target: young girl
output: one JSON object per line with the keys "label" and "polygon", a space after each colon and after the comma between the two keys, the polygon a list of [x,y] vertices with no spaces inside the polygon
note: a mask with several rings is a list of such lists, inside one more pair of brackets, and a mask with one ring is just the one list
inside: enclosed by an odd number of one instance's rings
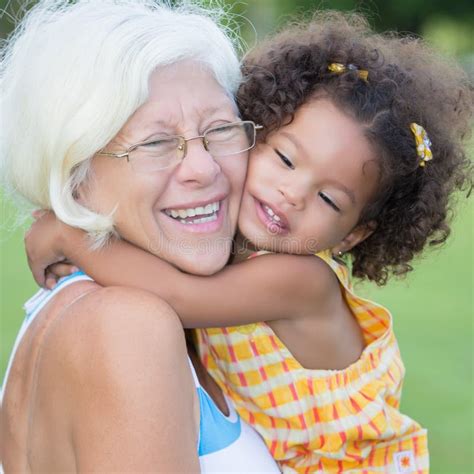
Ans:
{"label": "young girl", "polygon": [[[461,144],[469,129],[472,99],[465,74],[456,66],[440,59],[417,40],[372,34],[361,17],[333,13],[317,15],[311,22],[287,29],[249,54],[244,64],[245,79],[238,98],[243,116],[264,126],[256,148],[251,152],[232,264],[214,276],[200,277],[185,274],[153,256],[119,240],[96,252],[89,251],[83,232],[58,223],[48,225],[49,216],[36,223],[29,239],[44,241],[47,232],[52,236],[47,242],[56,257],[66,256],[101,284],[137,286],[155,292],[171,304],[187,328],[197,328],[196,333],[201,360],[247,422],[259,431],[284,472],[428,472],[427,431],[398,410],[404,371],[388,310],[353,293],[347,263],[351,263],[351,275],[385,284],[390,273],[401,275],[412,269],[409,262],[427,246],[444,242],[448,235],[449,198],[455,190],[471,187],[471,169]],[[189,226],[203,217],[218,217],[218,209],[165,209],[170,218]],[[37,280],[44,282],[44,264],[33,265]]]}

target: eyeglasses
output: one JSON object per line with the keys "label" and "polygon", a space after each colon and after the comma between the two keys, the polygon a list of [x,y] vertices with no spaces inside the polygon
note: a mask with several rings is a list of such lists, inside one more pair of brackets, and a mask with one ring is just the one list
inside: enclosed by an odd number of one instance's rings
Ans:
{"label": "eyeglasses", "polygon": [[207,129],[203,134],[189,138],[177,135],[170,136],[156,135],[144,141],[131,146],[124,152],[101,152],[97,154],[118,158],[127,158],[135,171],[148,172],[162,170],[177,164],[184,159],[187,153],[187,143],[192,140],[201,139],[205,149],[215,158],[238,154],[250,149],[255,145],[256,137],[256,131],[264,128],[251,121],[238,121],[240,122],[227,123]]}

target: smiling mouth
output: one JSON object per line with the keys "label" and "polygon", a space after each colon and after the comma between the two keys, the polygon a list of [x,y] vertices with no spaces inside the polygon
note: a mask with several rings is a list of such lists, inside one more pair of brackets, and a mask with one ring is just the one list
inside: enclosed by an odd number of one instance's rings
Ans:
{"label": "smiling mouth", "polygon": [[255,199],[257,206],[257,214],[259,214],[261,220],[272,234],[287,234],[289,231],[289,226],[285,216],[279,214],[271,207],[267,204],[257,199]]}
{"label": "smiling mouth", "polygon": [[283,226],[282,222],[281,224],[281,219],[275,212],[272,208],[267,205],[263,203],[261,203],[262,208],[269,218],[276,224],[280,226]]}
{"label": "smiling mouth", "polygon": [[196,225],[216,221],[218,217],[218,212],[220,208],[220,201],[216,201],[205,206],[201,206],[193,208],[181,209],[165,209],[164,213],[173,219],[183,224]]}

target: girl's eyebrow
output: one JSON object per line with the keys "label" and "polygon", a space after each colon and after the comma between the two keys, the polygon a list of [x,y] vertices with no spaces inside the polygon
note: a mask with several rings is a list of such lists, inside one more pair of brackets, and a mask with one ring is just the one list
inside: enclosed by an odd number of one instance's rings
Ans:
{"label": "girl's eyebrow", "polygon": [[356,201],[354,192],[341,183],[336,181],[332,181],[331,184],[338,188],[348,196],[353,205],[356,205]]}
{"label": "girl's eyebrow", "polygon": [[306,152],[301,144],[297,138],[297,137],[290,133],[283,130],[279,132],[279,133],[284,136],[289,140],[292,142],[299,152],[305,154],[306,156]]}

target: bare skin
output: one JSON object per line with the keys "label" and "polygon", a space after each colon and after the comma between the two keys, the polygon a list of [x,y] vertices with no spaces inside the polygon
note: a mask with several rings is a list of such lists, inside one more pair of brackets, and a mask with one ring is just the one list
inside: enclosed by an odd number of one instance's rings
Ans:
{"label": "bare skin", "polygon": [[[237,257],[233,263],[214,275],[204,277],[184,273],[165,262],[126,242],[115,240],[98,252],[91,252],[85,234],[56,220],[53,215],[45,216],[35,223],[27,240],[27,249],[33,274],[38,284],[45,284],[45,269],[51,264],[67,258],[103,285],[122,285],[145,289],[160,296],[174,308],[186,328],[235,326],[257,322],[266,322],[303,366],[310,369],[343,369],[358,360],[365,346],[360,327],[346,303],[336,276],[326,263],[311,255],[324,250],[335,254],[348,251],[371,234],[373,227],[368,224],[359,224],[360,215],[376,191],[378,174],[374,153],[359,124],[326,99],[320,98],[301,107],[290,124],[273,133],[252,151],[239,220],[241,235],[237,237]],[[245,237],[251,242],[254,250],[282,251],[288,243],[298,243],[296,255],[278,253],[245,261],[251,252],[243,243]],[[281,228],[271,230],[267,217],[262,217],[262,201],[280,216]]]}
{"label": "bare skin", "polygon": [[[73,284],[59,293],[37,317],[20,344],[6,387],[0,422],[2,458],[6,472],[198,472],[197,442],[199,429],[199,408],[182,326],[175,312],[161,299],[145,291],[131,288],[103,288],[91,282]],[[200,142],[194,141],[190,146],[185,160],[173,167],[151,173],[138,173],[125,161],[97,155],[92,160],[90,179],[81,189],[79,200],[92,209],[107,213],[117,206],[114,216],[117,232],[136,246],[156,252],[183,270],[207,274],[221,269],[229,258],[231,237],[234,233],[247,163],[246,152],[222,163],[215,161]],[[234,105],[209,71],[191,62],[183,62],[155,72],[150,79],[149,98],[128,120],[110,145],[125,148],[146,138],[147,134],[162,132],[194,136],[215,124],[236,121]],[[176,225],[163,211],[174,206],[213,202],[220,201],[220,225],[211,232],[204,226],[191,234],[185,226]],[[225,414],[227,409],[223,395],[209,376],[205,376],[191,351],[201,383]],[[199,252],[201,239],[213,243],[225,240],[227,246],[210,246],[213,251]],[[175,246],[185,241],[189,252],[180,252]],[[188,88],[190,79],[196,88]]]}
{"label": "bare skin", "polygon": [[200,472],[196,449],[199,407],[187,358],[185,339],[179,320],[171,308],[158,298],[143,291],[125,288],[102,288],[93,282],[79,282],[61,291],[36,319],[19,347],[10,376],[2,408],[1,436],[4,441],[2,457],[6,472],[71,472],[80,471],[109,472],[113,471],[128,472]]}

